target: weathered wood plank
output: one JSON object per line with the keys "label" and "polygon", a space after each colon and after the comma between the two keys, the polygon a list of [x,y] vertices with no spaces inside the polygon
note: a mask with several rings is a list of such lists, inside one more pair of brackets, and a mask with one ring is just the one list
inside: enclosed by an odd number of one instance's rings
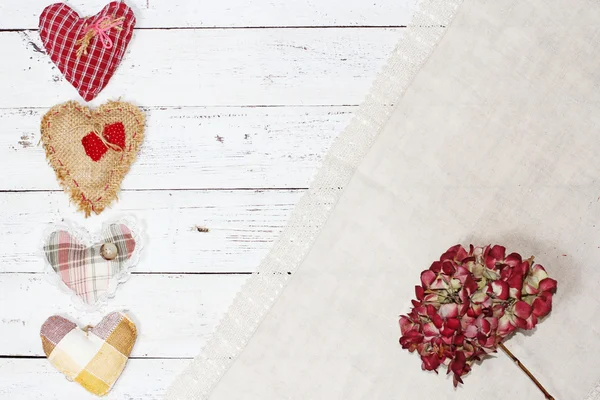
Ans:
{"label": "weathered wood plank", "polygon": [[[228,308],[237,292],[249,275],[135,275],[121,286],[107,308],[106,312],[127,309],[138,327],[138,339],[132,353],[132,357],[152,357],[183,358],[196,356]],[[82,326],[95,325],[105,313],[88,313],[76,310],[69,296],[49,283],[44,276],[37,274],[0,274],[0,356],[43,356],[39,332],[40,327],[48,317],[58,314],[71,318]]]}
{"label": "weathered wood plank", "polygon": [[[120,97],[148,106],[280,105],[333,105],[360,104],[378,71],[406,29],[244,29],[240,30],[145,30],[137,31],[131,43],[129,52],[108,86],[92,104],[97,104]],[[46,55],[38,51],[41,42],[36,31],[0,32],[0,53],[9,55],[0,62],[0,75],[9,78],[0,80],[0,108],[48,107],[69,99],[79,99],[76,91],[62,76]]]}
{"label": "weathered wood plank", "polygon": [[[60,222],[64,218],[77,222],[92,230],[100,229],[102,222],[121,215],[134,215],[146,228],[145,246],[136,272],[253,272],[258,265],[283,227],[303,191],[169,191],[143,192],[124,192],[114,207],[104,212],[101,217],[95,217],[85,220],[62,192],[0,193],[0,275],[4,272],[41,272],[45,269],[40,247],[47,224]],[[209,228],[209,233],[198,232],[196,226]]]}
{"label": "weathered wood plank", "polygon": [[[87,400],[97,400],[98,398],[90,394],[78,385],[68,381],[44,359],[0,359],[0,398],[14,400],[64,400],[68,399]],[[102,398],[108,400],[158,400],[163,398],[162,394],[179,372],[183,370],[191,360],[183,359],[165,359],[161,360],[145,359],[131,359],[126,368],[109,395]]]}
{"label": "weathered wood plank", "polygon": [[[128,0],[127,3],[134,9],[138,22],[137,26],[143,28],[184,27],[241,27],[296,26],[375,26],[404,25],[409,24],[413,11],[416,6],[416,0],[346,0],[342,2],[331,0],[300,0],[290,1],[256,0],[251,2],[240,0],[229,0],[212,2],[145,0]],[[29,0],[25,2],[17,0],[3,0],[0,4],[0,29],[37,29],[40,12],[50,3],[46,0]],[[82,15],[91,15],[96,13],[108,2],[105,0],[71,0],[67,3]]]}
{"label": "weathered wood plank", "polygon": [[[131,44],[130,51],[113,80],[94,105],[122,96],[146,107],[148,114],[147,140],[139,158],[123,185],[125,189],[115,207],[98,218],[83,220],[62,192],[45,192],[59,189],[41,148],[34,145],[39,141],[39,121],[48,106],[79,97],[42,52],[36,31],[0,32],[0,52],[6,56],[0,66],[0,161],[11,170],[0,181],[0,191],[37,191],[21,193],[0,193],[0,356],[42,356],[38,333],[41,323],[52,314],[68,315],[83,325],[99,321],[101,314],[84,314],[73,307],[68,296],[47,283],[42,273],[43,262],[38,251],[45,225],[68,217],[95,229],[112,216],[132,213],[147,225],[146,246],[136,275],[119,290],[106,311],[128,308],[138,324],[140,336],[133,359],[108,399],[158,399],[174,377],[190,360],[156,360],[143,357],[195,357],[248,275],[195,275],[199,272],[253,272],[282,228],[303,190],[231,191],[196,189],[281,188],[306,188],[329,144],[348,121],[355,106],[361,102],[373,78],[405,29],[280,29],[284,27],[398,26],[408,25],[416,0],[331,1],[305,0],[290,2],[225,0],[208,5],[190,1],[127,0],[136,9],[138,28]],[[23,399],[92,399],[78,385],[69,383],[44,360],[0,358],[0,398]],[[0,2],[0,30],[36,29],[39,13],[49,2],[5,0]],[[83,15],[95,13],[106,0],[68,0]],[[275,29],[220,29],[250,27],[280,27]],[[196,225],[209,228],[209,233],[197,232]]]}
{"label": "weathered wood plank", "polygon": [[[123,189],[273,188],[292,188],[307,187],[322,158],[333,140],[348,122],[356,107],[273,107],[263,108],[241,107],[210,107],[156,108],[146,108],[147,122],[146,139],[137,161],[123,183]],[[53,171],[47,164],[43,148],[37,145],[40,139],[40,121],[47,109],[0,109],[0,160],[12,169],[0,181],[0,190],[60,190]]]}

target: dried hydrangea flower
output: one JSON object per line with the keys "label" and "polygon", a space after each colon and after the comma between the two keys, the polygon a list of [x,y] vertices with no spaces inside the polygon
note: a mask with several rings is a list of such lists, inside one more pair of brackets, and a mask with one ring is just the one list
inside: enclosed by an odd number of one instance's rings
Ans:
{"label": "dried hydrangea flower", "polygon": [[[501,343],[517,329],[532,330],[540,319],[548,315],[552,307],[552,296],[556,292],[557,282],[550,278],[542,266],[534,263],[533,257],[524,260],[518,253],[507,254],[503,246],[470,247],[468,251],[458,244],[447,251],[426,270],[421,273],[421,285],[415,287],[416,300],[412,301],[413,307],[409,314],[400,316],[401,346],[411,352],[416,352],[421,356],[423,370],[436,371],[442,365],[446,366],[448,374],[453,373],[454,387],[463,382],[462,377],[470,372],[472,364],[500,347],[516,360]],[[552,398],[535,379],[536,384],[546,393],[547,398]]]}

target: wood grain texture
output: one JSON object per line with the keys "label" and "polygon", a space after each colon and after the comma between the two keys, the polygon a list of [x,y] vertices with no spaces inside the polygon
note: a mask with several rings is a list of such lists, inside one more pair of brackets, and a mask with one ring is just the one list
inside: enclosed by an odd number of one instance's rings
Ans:
{"label": "wood grain texture", "polygon": [[[99,398],[92,395],[77,384],[69,382],[65,377],[51,366],[49,362],[44,359],[0,359],[0,399],[21,400],[95,400]],[[160,360],[146,359],[130,359],[123,373],[113,389],[107,396],[102,398],[108,400],[161,400],[165,389],[177,375],[181,371],[186,367],[190,360],[182,359],[164,359]]]}
{"label": "wood grain texture", "polygon": [[[85,220],[63,192],[0,193],[0,276],[5,272],[30,272],[39,273],[44,271],[44,262],[41,247],[44,232],[51,223],[59,223],[64,219],[71,220],[94,232],[100,229],[102,223],[122,215],[134,215],[145,227],[145,243],[136,272],[168,273],[189,272],[253,272],[285,225],[290,214],[303,191],[194,191],[183,191],[123,192],[115,206],[98,217]],[[208,228],[210,232],[199,232],[197,227]],[[0,282],[0,293],[4,289]]]}
{"label": "wood grain texture", "polygon": [[[355,105],[361,103],[378,71],[392,51],[405,29],[250,29],[246,30],[146,30],[136,31],[121,65],[106,88],[92,103],[98,105],[110,99],[136,100],[145,106],[286,105]],[[77,92],[62,76],[46,55],[36,50],[42,46],[36,31],[0,32],[0,54],[10,54],[0,65],[0,75],[11,79],[0,79],[0,93],[11,93],[0,97],[0,108],[49,107],[70,99],[78,99]]]}
{"label": "wood grain texture", "polygon": [[[165,108],[144,108],[147,119],[146,138],[136,162],[123,182],[122,189],[148,190],[153,189],[260,188],[303,188],[307,187],[324,154],[337,134],[345,127],[356,107],[187,107]],[[42,146],[36,146],[40,140],[40,121],[47,109],[24,108],[20,109],[0,109],[0,160],[14,168],[0,180],[0,190],[60,190],[54,172],[48,165]]]}
{"label": "wood grain texture", "polygon": [[[107,399],[159,399],[173,379],[200,350],[250,272],[254,271],[276,238],[332,142],[347,123],[401,35],[406,34],[417,0],[309,0],[287,1],[266,0],[202,2],[190,0],[127,0],[139,20],[129,51],[107,88],[91,105],[119,98],[142,105],[148,116],[147,139],[136,163],[124,182],[120,200],[100,217],[84,220],[61,191],[38,143],[40,118],[50,106],[80,97],[45,55],[36,30],[40,13],[50,0],[0,0],[0,51],[4,56],[0,66],[0,162],[6,172],[0,180],[0,398],[18,400],[94,398],[77,385],[69,382],[43,358],[38,332],[43,321],[53,313],[68,316],[83,325],[98,322],[101,313],[87,314],[75,309],[69,297],[46,281],[39,247],[46,224],[69,218],[95,231],[109,218],[131,213],[146,225],[146,246],[134,276],[118,290],[105,311],[129,309],[141,333],[128,367]],[[109,0],[67,0],[82,15],[95,14]]]}
{"label": "wood grain texture", "polygon": [[11,356],[43,356],[39,330],[44,321],[51,315],[62,315],[83,326],[96,324],[106,313],[115,310],[127,310],[138,328],[138,338],[131,357],[191,358],[197,355],[248,276],[244,275],[136,275],[118,289],[116,297],[110,300],[104,313],[88,313],[77,310],[69,297],[47,281],[42,274],[12,274],[0,274],[0,319],[2,326],[0,333],[0,354]]}
{"label": "wood grain texture", "polygon": [[[374,26],[405,25],[410,23],[410,18],[417,0],[347,0],[343,1],[301,0],[288,1],[262,0],[245,1],[241,0],[227,0],[215,2],[200,1],[128,0],[127,4],[134,9],[138,22],[137,28],[167,28],[176,27],[199,28],[222,27],[321,26]],[[37,29],[39,16],[44,7],[53,2],[46,0],[29,0],[25,2],[17,0],[3,0],[0,4],[0,29]],[[108,1],[104,0],[69,0],[68,4],[83,16],[96,14]]]}

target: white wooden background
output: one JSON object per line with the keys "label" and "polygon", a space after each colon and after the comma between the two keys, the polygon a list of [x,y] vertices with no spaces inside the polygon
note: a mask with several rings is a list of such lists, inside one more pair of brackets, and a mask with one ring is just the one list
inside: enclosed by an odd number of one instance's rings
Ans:
{"label": "white wooden background", "polygon": [[[147,113],[147,138],[137,162],[125,180],[119,202],[109,211],[87,220],[78,215],[59,186],[38,142],[40,118],[52,105],[79,97],[43,52],[36,30],[38,16],[49,0],[0,0],[0,295],[0,399],[20,400],[93,398],[76,384],[70,383],[44,359],[38,330],[45,319],[54,314],[68,315],[83,325],[96,323],[102,315],[77,312],[69,298],[45,281],[39,249],[46,224],[68,218],[96,230],[107,218],[132,213],[146,223],[148,242],[133,278],[120,288],[107,310],[128,309],[138,323],[140,335],[129,363],[109,399],[158,399],[172,380],[201,349],[242,284],[264,256],[311,179],[330,143],[346,124],[401,35],[408,30],[416,0],[218,0],[129,0],[139,21],[127,55],[108,87],[91,105],[120,97],[142,106]],[[83,15],[95,14],[106,2],[102,0],[73,0],[68,3]],[[211,232],[201,234],[194,226],[206,226]]]}

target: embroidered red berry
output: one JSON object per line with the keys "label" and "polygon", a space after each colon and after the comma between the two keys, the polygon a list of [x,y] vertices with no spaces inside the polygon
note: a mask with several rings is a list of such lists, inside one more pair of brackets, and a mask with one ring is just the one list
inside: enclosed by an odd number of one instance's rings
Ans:
{"label": "embroidered red berry", "polygon": [[125,128],[122,122],[119,122],[105,126],[103,134],[106,141],[117,146],[121,149],[125,149]]}
{"label": "embroidered red berry", "polygon": [[[107,146],[104,142],[96,133],[91,132],[82,139],[82,144],[86,153],[92,160],[96,162],[100,160],[108,150]],[[106,142],[116,146],[120,149],[125,149],[125,128],[122,122],[118,122],[113,124],[107,125],[104,127],[103,134],[104,139]]]}
{"label": "embroidered red berry", "polygon": [[91,132],[82,139],[82,144],[84,148],[86,153],[92,160],[96,162],[100,160],[107,151],[108,149],[106,145],[102,141],[95,133]]}

